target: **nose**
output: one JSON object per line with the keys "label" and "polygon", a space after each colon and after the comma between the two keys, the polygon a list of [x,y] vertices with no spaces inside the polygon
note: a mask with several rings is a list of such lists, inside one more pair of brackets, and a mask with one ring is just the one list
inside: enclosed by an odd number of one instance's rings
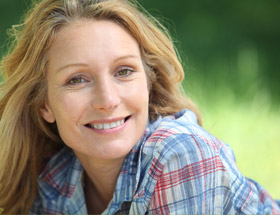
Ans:
{"label": "nose", "polygon": [[111,111],[117,107],[119,105],[120,101],[119,91],[117,85],[114,81],[109,78],[104,77],[99,80],[96,81],[94,89],[94,94],[93,98],[92,103],[93,108],[97,110],[108,111],[106,112]]}

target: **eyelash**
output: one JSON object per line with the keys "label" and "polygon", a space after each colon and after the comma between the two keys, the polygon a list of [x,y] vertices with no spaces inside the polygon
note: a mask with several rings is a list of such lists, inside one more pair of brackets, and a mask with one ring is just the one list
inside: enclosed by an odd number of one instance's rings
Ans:
{"label": "eyelash", "polygon": [[[81,75],[76,76],[71,78],[67,81],[67,85],[74,85],[86,82],[87,80]],[[78,82],[76,81],[79,80]]]}
{"label": "eyelash", "polygon": [[[134,71],[133,69],[129,68],[121,68],[116,74],[115,76],[118,77],[126,77],[131,75]],[[121,74],[119,73],[124,72],[125,70],[126,74]]]}
{"label": "eyelash", "polygon": [[[68,81],[67,79],[66,85],[72,86],[70,85],[75,85],[87,82],[87,80],[84,76],[80,75],[76,75],[78,76],[71,77]],[[116,72],[115,77],[127,77],[131,75],[134,71],[134,69],[130,68],[122,68]],[[120,74],[121,72],[125,72],[125,74]]]}

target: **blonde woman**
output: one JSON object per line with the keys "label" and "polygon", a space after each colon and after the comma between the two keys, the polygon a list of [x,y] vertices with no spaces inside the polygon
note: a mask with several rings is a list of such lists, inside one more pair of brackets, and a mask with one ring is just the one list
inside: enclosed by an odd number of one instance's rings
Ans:
{"label": "blonde woman", "polygon": [[280,212],[280,208],[258,184],[242,176],[235,165],[234,156],[228,146],[206,132],[201,126],[199,113],[190,100],[185,97],[180,85],[184,75],[183,70],[168,33],[160,23],[149,15],[135,2],[123,0],[44,0],[36,2],[25,18],[25,22],[15,29],[15,40],[10,52],[2,61],[2,69],[5,80],[1,89],[0,112],[0,207],[4,209],[3,214],[120,214],[259,214]]}

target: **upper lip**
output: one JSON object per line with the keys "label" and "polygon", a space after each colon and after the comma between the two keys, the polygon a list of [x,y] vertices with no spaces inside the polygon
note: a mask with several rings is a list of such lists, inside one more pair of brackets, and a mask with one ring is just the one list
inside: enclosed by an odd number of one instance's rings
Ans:
{"label": "upper lip", "polygon": [[86,123],[85,125],[91,124],[92,126],[92,124],[103,123],[101,124],[107,123],[118,122],[116,121],[124,120],[130,116],[125,116],[127,117],[121,117],[109,119],[104,119],[96,120]]}

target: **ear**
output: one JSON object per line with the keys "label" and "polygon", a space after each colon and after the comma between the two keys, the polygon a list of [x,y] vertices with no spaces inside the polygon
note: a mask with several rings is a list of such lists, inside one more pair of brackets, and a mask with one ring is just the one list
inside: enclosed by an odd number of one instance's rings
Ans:
{"label": "ear", "polygon": [[46,103],[42,105],[39,110],[40,110],[40,113],[41,115],[46,121],[50,123],[54,123],[55,122],[55,118],[53,113],[51,109],[48,104],[46,104]]}

